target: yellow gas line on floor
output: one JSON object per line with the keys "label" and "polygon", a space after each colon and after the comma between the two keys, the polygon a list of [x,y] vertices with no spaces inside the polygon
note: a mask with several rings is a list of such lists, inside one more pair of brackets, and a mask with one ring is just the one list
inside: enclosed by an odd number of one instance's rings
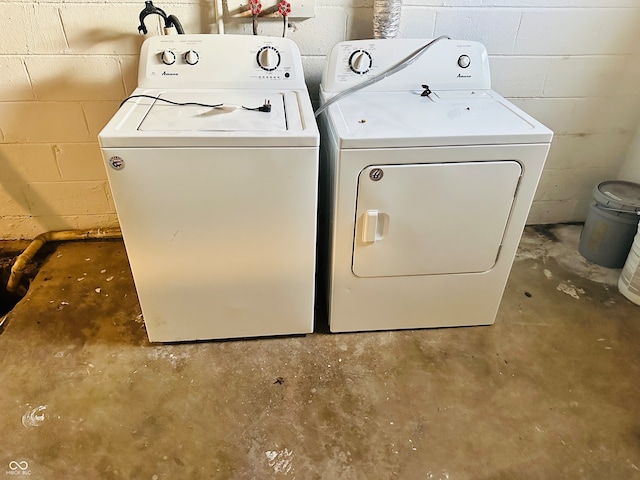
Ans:
{"label": "yellow gas line on floor", "polygon": [[6,289],[21,296],[27,295],[27,289],[20,282],[24,270],[27,265],[45,243],[55,241],[67,241],[122,238],[121,230],[118,228],[101,229],[84,231],[80,230],[51,231],[38,235],[20,255],[16,259],[12,267],[9,279],[7,283]]}

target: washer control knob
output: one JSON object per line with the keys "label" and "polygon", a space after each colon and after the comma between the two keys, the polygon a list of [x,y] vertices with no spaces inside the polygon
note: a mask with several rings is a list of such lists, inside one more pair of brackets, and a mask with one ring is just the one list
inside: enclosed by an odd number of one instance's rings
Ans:
{"label": "washer control knob", "polygon": [[461,55],[458,59],[457,64],[462,68],[466,68],[470,65],[471,61],[469,56],[465,55]]}
{"label": "washer control knob", "polygon": [[186,63],[190,65],[194,65],[198,63],[199,59],[199,55],[196,51],[192,50],[188,50],[184,55],[184,59]]}
{"label": "washer control knob", "polygon": [[273,71],[279,66],[281,59],[280,53],[275,47],[271,46],[264,46],[258,50],[256,59],[259,66],[264,70],[269,71]]}
{"label": "washer control knob", "polygon": [[164,50],[161,54],[161,58],[162,62],[166,65],[170,65],[174,64],[176,60],[176,56],[174,52],[170,50]]}
{"label": "washer control knob", "polygon": [[349,60],[349,66],[352,71],[357,74],[361,75],[367,73],[371,68],[372,64],[372,60],[371,56],[367,51],[363,50],[356,50],[350,55]]}

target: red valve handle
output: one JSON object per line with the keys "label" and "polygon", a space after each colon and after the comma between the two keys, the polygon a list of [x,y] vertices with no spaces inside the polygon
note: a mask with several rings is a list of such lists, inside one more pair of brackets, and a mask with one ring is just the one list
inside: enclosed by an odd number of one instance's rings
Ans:
{"label": "red valve handle", "polygon": [[249,4],[252,15],[259,15],[262,10],[262,5],[259,0],[250,0]]}
{"label": "red valve handle", "polygon": [[279,4],[278,5],[278,10],[281,15],[285,17],[291,13],[291,4],[285,0],[281,0]]}

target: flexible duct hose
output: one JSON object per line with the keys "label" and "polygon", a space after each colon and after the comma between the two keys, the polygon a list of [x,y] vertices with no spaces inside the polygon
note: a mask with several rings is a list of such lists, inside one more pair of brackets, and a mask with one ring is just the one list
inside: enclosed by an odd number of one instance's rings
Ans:
{"label": "flexible duct hose", "polygon": [[119,228],[113,228],[111,229],[102,229],[86,231],[74,230],[48,232],[38,235],[20,255],[16,259],[12,267],[9,279],[7,283],[6,289],[21,296],[26,295],[27,290],[20,282],[22,276],[25,268],[35,255],[45,243],[53,241],[87,240],[92,239],[114,239],[123,237]]}
{"label": "flexible duct hose", "polygon": [[400,23],[402,0],[374,0],[373,28],[374,38],[378,39],[383,38],[394,38],[398,35]]}

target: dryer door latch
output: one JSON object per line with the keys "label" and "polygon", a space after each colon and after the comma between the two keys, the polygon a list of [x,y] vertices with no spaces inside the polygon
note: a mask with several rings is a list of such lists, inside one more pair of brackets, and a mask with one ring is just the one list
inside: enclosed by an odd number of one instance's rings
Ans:
{"label": "dryer door latch", "polygon": [[377,234],[378,228],[378,210],[369,210],[365,212],[363,223],[363,237],[362,239],[364,243],[374,243],[378,238]]}

